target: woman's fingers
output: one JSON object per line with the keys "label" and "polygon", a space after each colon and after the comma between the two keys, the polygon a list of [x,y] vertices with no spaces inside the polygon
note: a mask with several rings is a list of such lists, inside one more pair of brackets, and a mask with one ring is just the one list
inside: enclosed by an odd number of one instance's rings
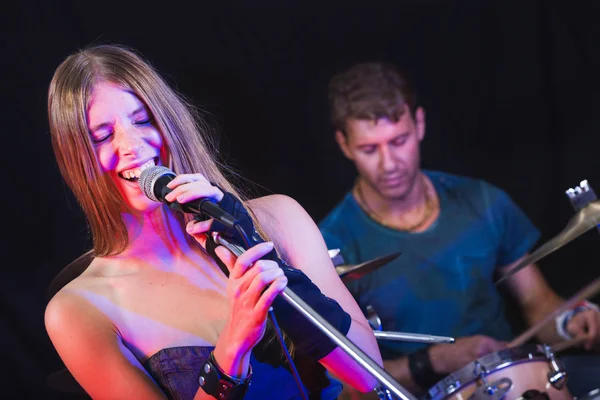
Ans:
{"label": "woman's fingers", "polygon": [[203,233],[206,233],[210,228],[212,224],[213,220],[211,219],[200,221],[194,219],[190,221],[187,223],[186,228],[187,233],[191,235],[195,235]]}
{"label": "woman's fingers", "polygon": [[187,183],[177,187],[166,195],[165,199],[170,202],[176,201],[182,204],[194,200],[201,198],[210,198],[216,201],[220,201],[223,197],[223,193],[217,188],[206,183],[196,182]]}
{"label": "woman's fingers", "polygon": [[[245,294],[247,301],[253,305],[257,304],[261,296],[268,286],[272,284],[276,280],[285,276],[283,271],[275,262],[260,264],[260,261],[252,267],[246,274],[247,275],[253,274],[247,281],[246,287],[240,286],[240,290]],[[259,267],[264,265],[263,269],[259,271]]]}
{"label": "woman's fingers", "polygon": [[202,247],[206,249],[207,233],[211,226],[213,221],[212,219],[207,220],[203,221],[199,221],[194,219],[189,221],[186,227],[186,232],[192,236]]}
{"label": "woman's fingers", "polygon": [[201,198],[211,198],[219,202],[223,198],[223,194],[220,189],[210,184],[202,174],[182,174],[177,176],[166,185],[169,188],[173,190],[165,196],[165,199],[170,202],[176,201],[183,204],[184,203]]}
{"label": "woman's fingers", "polygon": [[231,275],[231,272],[234,268],[234,266],[236,262],[236,256],[230,251],[226,248],[222,246],[218,246],[215,250],[216,255],[217,255],[226,266],[230,273],[229,279],[233,279]]}
{"label": "woman's fingers", "polygon": [[273,248],[273,242],[264,242],[250,248],[238,257],[232,269],[230,269],[230,279],[237,279],[244,275],[244,274],[248,268],[262,257],[270,252]]}
{"label": "woman's fingers", "polygon": [[199,174],[179,174],[167,184],[167,188],[174,189],[183,184],[199,181],[203,181],[207,183],[209,182],[203,175],[198,173]]}
{"label": "woman's fingers", "polygon": [[220,245],[214,250],[217,255],[230,271],[229,279],[241,281],[238,285],[245,290],[251,283],[255,275],[263,271],[280,268],[276,262],[268,260],[261,260],[260,257],[264,256],[269,250],[273,248],[272,243],[268,242],[253,247],[249,250],[245,252],[238,258],[225,247]]}
{"label": "woman's fingers", "polygon": [[280,292],[284,290],[288,283],[287,278],[285,275],[278,278],[270,284],[270,286],[264,291],[262,295],[257,302],[255,307],[255,311],[263,318],[265,318],[268,310],[273,302],[275,298]]}

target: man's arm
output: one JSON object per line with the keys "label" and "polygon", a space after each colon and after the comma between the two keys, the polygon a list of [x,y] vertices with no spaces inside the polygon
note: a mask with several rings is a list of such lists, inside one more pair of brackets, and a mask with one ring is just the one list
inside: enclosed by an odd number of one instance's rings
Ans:
{"label": "man's arm", "polygon": [[[533,326],[555,310],[565,301],[558,296],[548,284],[538,268],[535,264],[531,264],[508,278],[506,282],[510,294],[515,297],[529,326]],[[549,323],[542,327],[537,334],[537,338],[541,343],[551,344],[564,340],[557,334],[555,323]],[[528,256],[526,255],[511,264],[497,269],[502,276],[507,273],[524,258]]]}

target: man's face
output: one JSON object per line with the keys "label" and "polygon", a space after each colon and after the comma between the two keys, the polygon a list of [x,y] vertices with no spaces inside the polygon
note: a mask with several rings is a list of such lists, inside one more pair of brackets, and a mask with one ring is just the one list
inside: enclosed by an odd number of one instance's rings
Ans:
{"label": "man's face", "polygon": [[416,111],[415,120],[407,108],[397,123],[384,118],[375,121],[353,119],[348,121],[346,136],[341,132],[336,132],[336,139],[346,157],[353,161],[361,178],[377,192],[382,197],[389,200],[402,200],[411,192],[419,171],[420,163],[420,143],[424,136],[425,129],[424,118],[424,112],[420,107]]}

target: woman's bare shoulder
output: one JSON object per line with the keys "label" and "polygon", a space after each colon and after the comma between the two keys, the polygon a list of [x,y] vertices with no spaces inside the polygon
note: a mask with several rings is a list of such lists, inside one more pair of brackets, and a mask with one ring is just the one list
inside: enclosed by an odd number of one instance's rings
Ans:
{"label": "woman's bare shoulder", "polygon": [[280,219],[289,216],[296,216],[299,214],[305,214],[305,212],[301,205],[293,198],[287,195],[281,194],[272,194],[267,196],[258,197],[248,201],[248,204],[257,215],[260,218],[263,214]]}
{"label": "woman's bare shoulder", "polygon": [[110,287],[95,271],[97,265],[103,262],[100,260],[94,260],[84,272],[69,282],[56,293],[48,303],[45,310],[45,321],[46,327],[49,331],[55,329],[60,330],[71,324],[73,321],[86,319],[86,321],[100,324],[112,325],[112,322],[105,316],[97,310],[93,303],[86,299],[85,293],[101,293],[111,289]]}

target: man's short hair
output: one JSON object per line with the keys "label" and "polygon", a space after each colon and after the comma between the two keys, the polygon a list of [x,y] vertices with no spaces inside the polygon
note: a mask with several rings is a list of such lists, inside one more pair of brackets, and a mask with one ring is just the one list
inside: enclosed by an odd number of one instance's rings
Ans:
{"label": "man's short hair", "polygon": [[415,101],[415,96],[409,82],[396,66],[382,62],[373,62],[357,64],[337,74],[331,79],[328,89],[328,97],[331,121],[335,129],[345,133],[348,120],[353,119],[371,120],[375,121],[381,118],[386,118],[394,122],[398,121],[405,111],[405,106],[408,105],[409,112],[414,113]]}

